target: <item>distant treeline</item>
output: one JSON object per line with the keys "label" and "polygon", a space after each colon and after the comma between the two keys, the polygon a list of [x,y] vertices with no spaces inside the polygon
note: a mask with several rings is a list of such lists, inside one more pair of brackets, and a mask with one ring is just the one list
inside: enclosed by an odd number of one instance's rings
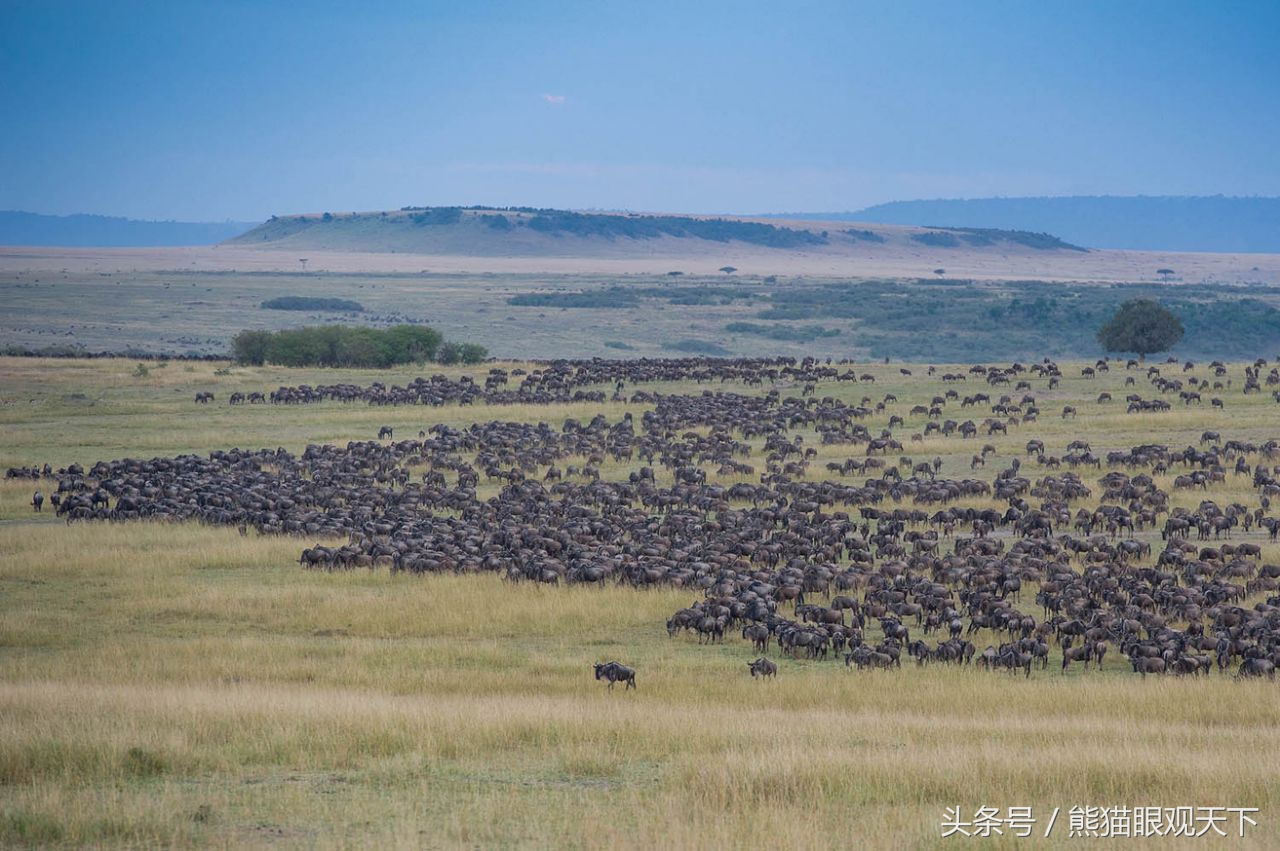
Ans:
{"label": "distant treeline", "polygon": [[828,241],[825,235],[755,222],[718,219],[699,219],[676,216],[589,214],[564,211],[544,211],[527,220],[529,229],[552,234],[568,234],[591,237],[647,239],[668,236],[678,238],[690,237],[719,242],[734,240],[775,248],[786,248],[824,244]]}
{"label": "distant treeline", "polygon": [[282,296],[262,302],[260,306],[263,309],[305,311],[311,310],[333,312],[363,312],[363,305],[357,301],[344,299],[297,296]]}
{"label": "distant treeline", "polygon": [[478,344],[446,342],[440,332],[425,326],[399,325],[384,329],[332,325],[275,331],[243,330],[232,339],[232,356],[240,363],[252,365],[270,364],[294,367],[304,366],[382,368],[408,363],[435,362],[445,364],[482,362],[488,355],[487,350]]}
{"label": "distant treeline", "polygon": [[33,347],[15,344],[0,347],[0,356],[13,357],[94,359],[110,359],[114,358],[134,360],[163,361],[226,361],[227,355],[192,352],[180,353],[160,353],[131,348],[115,351],[90,351],[80,345],[52,344],[40,347]]}
{"label": "distant treeline", "polygon": [[886,242],[885,237],[875,232],[865,229],[848,228],[840,232],[857,240],[878,243],[882,243]]}
{"label": "distant treeline", "polygon": [[1085,252],[1089,250],[1067,242],[1048,233],[1037,233],[1028,231],[987,228],[952,227],[946,228],[929,226],[929,231],[910,235],[912,240],[931,247],[948,248],[955,248],[965,244],[974,247],[985,247],[994,245],[998,242],[1009,242],[1036,250],[1055,250],[1059,249]]}

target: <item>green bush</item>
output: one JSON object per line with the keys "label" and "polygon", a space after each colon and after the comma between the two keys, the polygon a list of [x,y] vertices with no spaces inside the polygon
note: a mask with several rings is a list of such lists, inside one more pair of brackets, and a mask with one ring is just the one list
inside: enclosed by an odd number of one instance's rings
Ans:
{"label": "green bush", "polygon": [[449,342],[445,342],[439,346],[437,353],[437,362],[447,365],[458,364],[461,360],[461,350],[459,344]]}
{"label": "green bush", "polygon": [[484,347],[477,344],[467,343],[444,342],[438,348],[436,358],[437,362],[448,365],[457,364],[475,364],[483,361],[489,355]]}
{"label": "green bush", "polygon": [[1143,355],[1166,351],[1178,343],[1184,334],[1184,326],[1175,314],[1156,301],[1149,299],[1132,299],[1122,304],[1115,314],[1097,333],[1098,342],[1109,352],[1134,352]]}
{"label": "green bush", "polygon": [[254,365],[263,365],[266,361],[267,354],[272,342],[273,334],[268,331],[245,330],[238,333],[231,341],[233,357],[240,363]]}
{"label": "green bush", "polygon": [[[276,332],[247,330],[239,333],[232,340],[233,355],[239,363],[257,365],[267,363],[286,366],[383,367],[412,362],[425,362],[436,359],[442,342],[442,334],[426,326],[400,325],[385,329],[332,325],[285,330]],[[462,355],[482,360],[487,354],[482,347],[473,347],[480,350],[479,356],[469,347]]]}

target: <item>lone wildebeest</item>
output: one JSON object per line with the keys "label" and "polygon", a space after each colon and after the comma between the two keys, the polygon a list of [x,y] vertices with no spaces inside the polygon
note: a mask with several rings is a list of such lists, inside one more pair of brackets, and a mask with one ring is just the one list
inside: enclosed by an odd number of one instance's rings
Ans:
{"label": "lone wildebeest", "polygon": [[775,677],[778,669],[776,664],[765,658],[761,657],[747,664],[753,678],[761,677],[766,678]]}
{"label": "lone wildebeest", "polygon": [[622,665],[614,660],[606,663],[594,665],[595,676],[596,680],[607,680],[610,691],[619,680],[626,683],[625,688],[636,688],[635,675],[635,669]]}
{"label": "lone wildebeest", "polygon": [[384,438],[393,438],[393,428],[389,426],[382,426],[378,433],[378,439],[380,440]]}
{"label": "lone wildebeest", "polygon": [[44,501],[44,496],[42,492],[38,490],[35,490],[31,503],[35,512],[41,512]]}

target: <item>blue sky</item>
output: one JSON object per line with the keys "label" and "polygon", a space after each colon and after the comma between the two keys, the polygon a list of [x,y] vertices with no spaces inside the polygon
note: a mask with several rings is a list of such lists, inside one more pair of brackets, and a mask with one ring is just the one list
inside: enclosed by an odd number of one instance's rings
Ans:
{"label": "blue sky", "polygon": [[1280,2],[749,2],[373,2],[77,2],[0,0],[0,208],[200,220],[259,219],[273,213],[381,209],[413,204],[487,204],[705,212],[845,210],[898,199],[1040,194],[1280,194]]}

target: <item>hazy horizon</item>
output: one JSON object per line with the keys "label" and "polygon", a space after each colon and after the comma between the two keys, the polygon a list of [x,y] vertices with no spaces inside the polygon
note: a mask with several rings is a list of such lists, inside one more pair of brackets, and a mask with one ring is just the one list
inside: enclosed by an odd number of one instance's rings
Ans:
{"label": "hazy horizon", "polygon": [[1280,62],[1269,42],[1280,24],[1280,7],[1268,3],[1125,5],[1110,3],[964,4],[705,3],[691,9],[673,4],[383,4],[353,13],[336,4],[232,2],[206,5],[66,2],[0,4],[0,105],[14,120],[0,141],[0,208],[51,214],[92,213],[148,220],[259,221],[272,214],[330,209],[369,210],[407,205],[479,204],[722,213],[851,210],[899,199],[1034,195],[1280,195],[1280,165],[1270,147],[1280,128],[1273,95]]}

